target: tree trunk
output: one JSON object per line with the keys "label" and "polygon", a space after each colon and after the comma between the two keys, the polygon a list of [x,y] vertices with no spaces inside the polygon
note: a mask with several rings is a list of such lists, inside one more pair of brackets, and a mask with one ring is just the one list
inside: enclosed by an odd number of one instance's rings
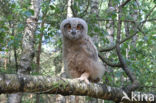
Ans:
{"label": "tree trunk", "polygon": [[[42,30],[40,34],[39,43],[37,53],[36,61],[37,65],[36,72],[39,73],[40,71],[40,58],[42,45],[42,41],[44,30]],[[45,18],[47,15],[48,8],[47,10],[48,6],[45,11],[46,12],[43,12],[42,22],[41,25],[41,29],[44,28],[45,20]],[[39,98],[40,98],[40,94],[36,94],[36,103],[40,103]],[[49,5],[50,1],[50,0],[48,2]]]}
{"label": "tree trunk", "polygon": [[[110,46],[114,45],[114,33],[115,29],[113,28],[115,28],[115,24],[112,18],[110,18],[110,21],[106,21],[106,28],[108,35],[105,37],[108,39],[109,43],[108,45]],[[112,14],[115,10],[115,7],[112,0],[109,0],[108,6],[107,10],[108,14]],[[113,78],[114,77],[113,72],[114,74],[114,70],[110,68],[108,69],[108,65],[104,65],[106,66],[104,67],[111,72],[110,76],[111,74]],[[105,53],[106,58],[109,58],[110,54],[108,51],[107,53]],[[109,81],[106,76],[106,82],[109,83]]]}
{"label": "tree trunk", "polygon": [[[109,36],[106,36],[109,42],[109,46],[110,46],[114,44],[114,33],[115,29],[114,31],[115,26],[114,28],[114,22],[112,18],[111,17],[109,22],[108,20],[106,24],[106,28],[108,35]],[[112,14],[113,11],[114,13],[115,7],[113,5],[112,0],[109,0],[108,7],[107,12],[108,10],[108,14]]]}
{"label": "tree trunk", "polygon": [[6,57],[4,59],[4,67],[5,71],[7,69],[8,59],[7,55],[8,57],[8,51],[5,51],[5,55]]}
{"label": "tree trunk", "polygon": [[67,9],[67,18],[73,17],[73,13],[71,7],[71,6],[74,1],[75,0],[68,0]]}
{"label": "tree trunk", "polygon": [[[136,24],[128,22],[124,22],[126,35],[127,38],[130,34],[130,30],[134,32],[137,32],[137,28]],[[131,17],[133,18],[133,21],[137,21],[139,14],[139,10],[134,10],[132,9],[134,8],[130,7],[131,10],[133,10],[132,14],[128,14],[132,16]],[[132,37],[132,39],[131,43],[134,48],[136,48],[137,35],[136,35]],[[130,44],[126,50],[126,57],[129,58],[129,54],[128,54],[130,50]],[[132,6],[136,6],[137,5],[136,2],[137,2],[139,1],[135,0],[137,1],[135,2],[134,3]],[[132,55],[135,57],[131,57],[134,59],[136,58],[135,55]]]}
{"label": "tree trunk", "polygon": [[[31,9],[34,10],[34,15],[28,18],[27,17],[26,23],[27,23],[25,28],[23,37],[22,46],[23,49],[20,61],[18,71],[17,69],[17,73],[19,77],[19,79],[22,74],[29,74],[29,73],[31,69],[31,65],[34,55],[34,33],[36,29],[37,26],[38,16],[40,8],[40,1],[38,0],[31,0]],[[8,103],[21,103],[22,97],[22,93],[15,93],[17,94],[13,94],[9,95],[8,99]]]}
{"label": "tree trunk", "polygon": [[[13,48],[14,54],[15,63],[16,71],[18,70],[18,65],[17,56],[16,45],[16,41],[14,40]],[[10,23],[10,28],[12,28],[12,36],[14,36],[15,38],[14,26],[15,25]]]}
{"label": "tree trunk", "polygon": [[[91,0],[91,7],[90,14],[93,14],[97,16],[98,18],[99,14],[99,8],[98,10],[99,4],[99,0]],[[94,34],[94,37],[92,37],[94,43],[95,43],[99,40],[95,40],[99,38],[98,37],[97,35],[98,35],[93,29],[92,33]],[[90,98],[92,99],[88,100],[88,103],[97,103],[98,101],[98,99],[94,98]],[[99,28],[99,23],[98,22],[91,25],[94,25],[91,27]],[[84,96],[83,98],[85,98]]]}
{"label": "tree trunk", "polygon": [[98,17],[99,12],[99,8],[98,10],[99,4],[99,0],[91,0],[91,9],[90,13],[92,14],[96,14]]}

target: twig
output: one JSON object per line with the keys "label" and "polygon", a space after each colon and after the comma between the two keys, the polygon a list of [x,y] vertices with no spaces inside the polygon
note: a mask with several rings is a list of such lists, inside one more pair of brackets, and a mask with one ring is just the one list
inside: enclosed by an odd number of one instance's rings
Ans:
{"label": "twig", "polygon": [[91,0],[88,0],[88,3],[86,8],[83,12],[79,14],[81,18],[86,14],[84,13],[88,14],[86,13],[89,7],[90,1]]}
{"label": "twig", "polygon": [[107,60],[100,54],[98,54],[99,57],[103,62],[112,67],[121,67],[121,64],[119,63],[113,63]]}
{"label": "twig", "polygon": [[145,22],[146,22],[148,18],[156,7],[156,5],[155,5],[146,16],[144,21],[142,23],[141,28]]}
{"label": "twig", "polygon": [[[124,39],[120,41],[120,45],[121,44],[128,40],[134,36],[139,32],[137,31],[132,35],[130,35]],[[117,45],[113,45],[113,46],[105,48],[106,49],[101,49],[100,52],[107,52],[113,50],[116,46]]]}
{"label": "twig", "polygon": [[118,8],[121,8],[119,7],[123,8],[127,3],[131,1],[132,0],[128,0],[126,1],[119,6]]}
{"label": "twig", "polygon": [[73,4],[72,0],[71,1],[71,8],[73,15],[73,17],[77,17],[77,10],[73,8],[73,7],[72,3]]}
{"label": "twig", "polygon": [[73,7],[73,5],[71,5],[71,9],[73,13],[74,17],[76,17],[80,15],[81,18],[85,15],[89,7],[90,1],[91,0],[88,0],[88,1],[87,5],[85,9],[82,13],[78,14],[78,13]]}

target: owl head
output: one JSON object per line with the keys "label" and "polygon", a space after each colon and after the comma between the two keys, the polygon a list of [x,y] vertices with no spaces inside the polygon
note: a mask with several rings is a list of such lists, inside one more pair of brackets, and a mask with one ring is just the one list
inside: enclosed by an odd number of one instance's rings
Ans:
{"label": "owl head", "polygon": [[70,18],[63,20],[60,26],[61,31],[64,37],[71,40],[77,40],[82,38],[82,37],[87,35],[88,29],[87,23],[82,19],[78,18]]}

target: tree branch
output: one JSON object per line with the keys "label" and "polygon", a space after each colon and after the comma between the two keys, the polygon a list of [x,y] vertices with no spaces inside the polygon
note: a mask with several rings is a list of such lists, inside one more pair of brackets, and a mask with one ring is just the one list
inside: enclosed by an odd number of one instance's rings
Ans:
{"label": "tree branch", "polygon": [[119,20],[118,24],[117,33],[116,48],[117,53],[118,57],[123,69],[128,76],[132,83],[133,84],[129,86],[128,91],[131,91],[136,89],[139,87],[139,83],[136,78],[136,77],[129,69],[125,61],[124,60],[122,55],[120,51],[120,40],[121,30],[121,26],[122,22],[120,21],[121,17],[121,10],[123,9],[119,8],[119,13],[118,20]]}
{"label": "tree branch", "polygon": [[107,60],[100,54],[98,54],[99,57],[103,62],[112,67],[121,67],[121,64],[119,63],[113,63]]}
{"label": "tree branch", "polygon": [[[101,21],[119,21],[115,19],[112,20],[110,19],[97,18],[94,20]],[[129,22],[136,23],[140,23],[139,21],[129,20],[125,20],[127,19],[123,20],[120,21],[124,22]],[[146,22],[151,22],[156,21],[156,19],[154,18],[152,19],[147,19]],[[144,21],[141,22],[142,24],[143,22]],[[90,20],[89,18],[88,21]]]}
{"label": "tree branch", "polygon": [[[126,95],[123,94],[127,92],[123,90],[123,89],[115,87],[111,87],[106,85],[98,84],[91,83],[87,84],[85,82],[81,82],[76,79],[67,79],[59,77],[53,76],[54,77],[46,76],[39,76],[23,75],[19,76],[15,74],[1,74],[0,77],[0,93],[14,93],[21,92],[32,93],[51,94],[60,94],[65,96],[68,95],[76,95],[87,96],[104,99],[107,100],[115,101],[116,102],[121,101],[121,98]],[[140,94],[149,95],[153,95],[153,97],[156,101],[156,97],[154,94],[148,93],[140,93],[139,91]],[[125,99],[121,102],[126,103],[136,103],[133,101],[129,101]],[[144,103],[147,103],[147,101],[144,99]],[[139,93],[138,92],[134,92],[134,94],[137,93]],[[136,100],[137,98],[139,98],[137,95]],[[150,103],[152,103],[153,102],[148,102]],[[143,102],[139,102],[142,103],[143,103]],[[139,103],[138,101],[137,103]]]}
{"label": "tree branch", "polygon": [[[116,44],[114,45],[100,50],[98,51],[102,52],[107,52],[112,50],[116,48]],[[138,33],[138,32],[137,30],[134,34],[130,35],[124,39],[119,42],[121,44],[130,39]]]}

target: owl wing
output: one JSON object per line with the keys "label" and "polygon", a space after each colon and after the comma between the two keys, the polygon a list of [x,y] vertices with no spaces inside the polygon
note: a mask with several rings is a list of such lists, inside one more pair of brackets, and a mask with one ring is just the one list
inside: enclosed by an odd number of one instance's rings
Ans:
{"label": "owl wing", "polygon": [[87,37],[87,39],[85,39],[85,45],[83,45],[83,49],[86,54],[90,57],[96,60],[98,59],[98,52],[96,47],[92,41],[90,37]]}

